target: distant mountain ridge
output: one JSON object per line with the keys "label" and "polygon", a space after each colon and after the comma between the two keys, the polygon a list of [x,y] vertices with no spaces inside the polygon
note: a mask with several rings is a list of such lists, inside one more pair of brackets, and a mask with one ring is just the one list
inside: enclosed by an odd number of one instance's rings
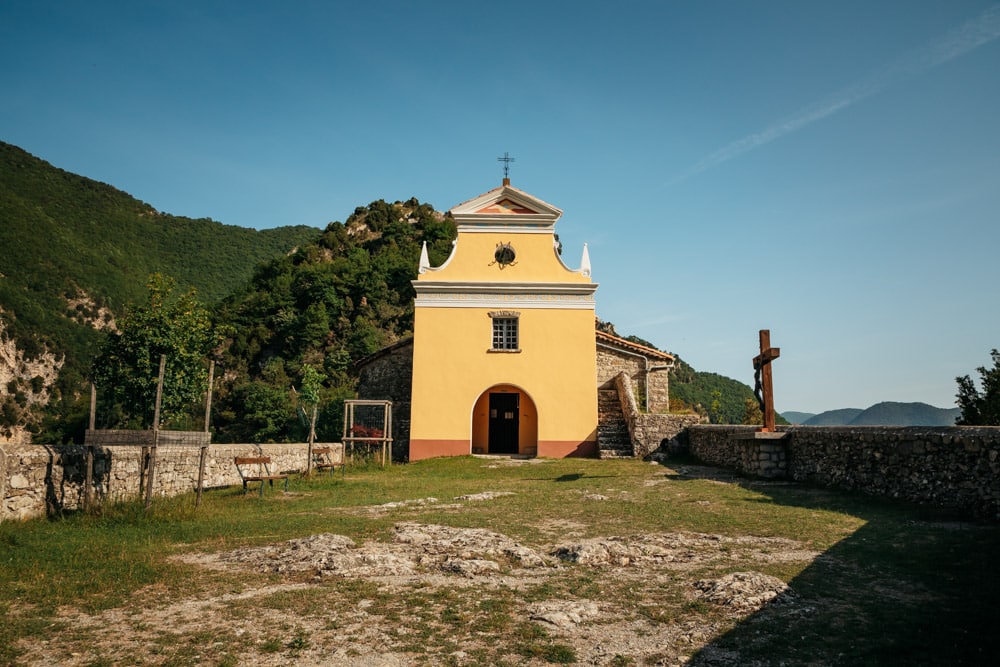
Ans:
{"label": "distant mountain ridge", "polygon": [[859,408],[845,408],[822,412],[803,422],[804,425],[823,426],[850,425],[864,410]]}
{"label": "distant mountain ridge", "polygon": [[809,426],[949,426],[954,425],[961,412],[959,408],[938,408],[922,402],[880,402],[866,409],[852,408],[833,410],[810,416],[811,413],[787,412],[782,414],[789,422]]}

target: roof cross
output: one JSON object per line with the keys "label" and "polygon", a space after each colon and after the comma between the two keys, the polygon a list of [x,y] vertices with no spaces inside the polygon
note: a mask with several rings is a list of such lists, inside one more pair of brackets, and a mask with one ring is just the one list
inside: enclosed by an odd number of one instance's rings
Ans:
{"label": "roof cross", "polygon": [[505,151],[504,155],[502,157],[498,157],[497,161],[504,163],[503,167],[504,181],[504,185],[509,185],[509,168],[510,163],[515,161],[515,158],[509,156],[509,153]]}

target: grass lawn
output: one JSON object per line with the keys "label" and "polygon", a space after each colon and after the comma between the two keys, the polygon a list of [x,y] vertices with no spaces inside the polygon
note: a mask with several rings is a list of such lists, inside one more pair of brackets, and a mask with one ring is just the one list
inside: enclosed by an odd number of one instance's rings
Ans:
{"label": "grass lawn", "polygon": [[[431,460],[388,468],[351,468],[345,476],[292,480],[289,494],[267,488],[262,499],[236,488],[209,490],[196,510],[193,495],[156,499],[148,513],[137,502],[46,520],[0,524],[0,664],[157,665],[217,664],[478,664],[737,665],[993,664],[1000,651],[999,526],[962,521],[935,511],[799,485],[747,480],[695,465],[570,459],[527,461],[465,457]],[[762,582],[791,587],[779,595],[752,588]],[[752,574],[751,589],[739,589],[736,572]]]}

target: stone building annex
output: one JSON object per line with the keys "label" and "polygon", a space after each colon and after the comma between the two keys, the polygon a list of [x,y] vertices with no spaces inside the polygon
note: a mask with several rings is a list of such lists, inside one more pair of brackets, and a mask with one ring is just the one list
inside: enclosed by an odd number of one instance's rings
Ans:
{"label": "stone building annex", "polygon": [[[515,187],[505,178],[501,186],[451,208],[458,232],[451,255],[441,266],[431,267],[424,247],[415,285],[414,336],[396,343],[359,362],[359,397],[393,401],[395,457],[417,460],[431,457],[476,454],[512,454],[558,458],[570,456],[631,456],[634,425],[627,422],[629,400],[635,413],[666,413],[669,404],[667,375],[673,356],[595,329],[595,295],[598,285],[591,280],[590,258],[585,244],[578,269],[563,264],[554,230],[563,211]],[[623,372],[626,386],[615,380]]]}

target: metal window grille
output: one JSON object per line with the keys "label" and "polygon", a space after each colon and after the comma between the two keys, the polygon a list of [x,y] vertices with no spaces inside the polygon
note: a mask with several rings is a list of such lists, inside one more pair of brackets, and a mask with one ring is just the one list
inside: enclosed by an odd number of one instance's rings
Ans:
{"label": "metal window grille", "polygon": [[518,318],[493,318],[493,349],[498,350],[518,350]]}

